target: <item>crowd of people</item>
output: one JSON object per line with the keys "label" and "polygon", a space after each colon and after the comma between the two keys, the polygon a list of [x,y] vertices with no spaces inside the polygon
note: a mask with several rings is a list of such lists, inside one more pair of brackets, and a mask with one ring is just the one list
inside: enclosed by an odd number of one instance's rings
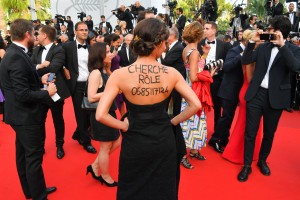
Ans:
{"label": "crowd of people", "polygon": [[[299,110],[299,93],[295,92],[299,88],[300,56],[299,39],[295,40],[290,36],[290,32],[297,29],[294,22],[298,20],[291,5],[287,14],[280,13],[273,16],[266,28],[257,26],[257,16],[252,14],[243,26],[237,26],[237,20],[233,19],[234,30],[233,35],[219,36],[217,22],[198,19],[185,26],[186,20],[181,7],[176,9],[178,18],[173,24],[167,15],[158,14],[156,18],[152,10],[145,10],[137,0],[133,14],[137,21],[135,28],[127,13],[123,4],[115,14],[120,21],[114,29],[102,14],[98,32],[93,30],[92,16],[87,16],[87,20],[78,22],[74,26],[70,16],[64,20],[69,25],[41,25],[39,19],[33,23],[24,19],[16,19],[11,24],[10,35],[13,42],[6,44],[0,36],[0,102],[4,109],[3,120],[12,127],[16,134],[16,161],[20,182],[26,199],[47,199],[47,195],[55,191],[57,187],[47,187],[41,165],[45,151],[44,147],[46,136],[45,124],[48,110],[52,112],[53,123],[55,128],[56,155],[59,160],[64,158],[65,121],[63,114],[65,99],[71,97],[76,120],[72,139],[78,142],[87,153],[98,154],[86,170],[94,179],[109,187],[117,187],[117,199],[177,199],[180,179],[180,164],[187,169],[195,168],[188,159],[195,159],[203,161],[207,159],[200,151],[207,144],[229,161],[244,165],[236,178],[242,182],[246,181],[252,170],[252,162],[258,160],[257,164],[263,175],[269,176],[271,172],[267,160],[271,150],[274,136],[283,110]],[[109,155],[121,146],[118,181],[112,179],[109,172]],[[207,113],[213,110],[214,132],[208,141],[207,124]],[[85,96],[91,104],[98,104],[97,108],[86,109],[82,104]],[[239,111],[236,123],[231,134],[230,132],[237,106]],[[93,147],[91,140],[100,141],[100,150]],[[263,34],[274,35],[271,40],[260,39]],[[117,118],[117,111],[121,114],[122,118]]]}

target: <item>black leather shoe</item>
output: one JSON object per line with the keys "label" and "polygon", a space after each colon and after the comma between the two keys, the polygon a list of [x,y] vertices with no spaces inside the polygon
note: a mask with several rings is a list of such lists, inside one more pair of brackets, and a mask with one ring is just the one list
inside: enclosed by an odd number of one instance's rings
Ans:
{"label": "black leather shoe", "polygon": [[79,144],[82,145],[83,145],[83,142],[78,135],[73,134],[72,139],[78,141]]}
{"label": "black leather shoe", "polygon": [[46,193],[49,194],[50,194],[56,191],[58,189],[55,187],[50,187],[46,188]]}
{"label": "black leather shoe", "polygon": [[242,169],[240,173],[238,175],[238,179],[240,182],[244,182],[248,180],[248,175],[251,174],[252,171],[251,166],[247,165],[245,165]]}
{"label": "black leather shoe", "polygon": [[89,145],[85,145],[83,146],[85,150],[89,153],[93,153],[93,154],[97,153],[97,151],[90,143]]}
{"label": "black leather shoe", "polygon": [[211,140],[207,143],[214,148],[214,150],[220,153],[223,153],[224,151],[224,150],[221,146],[219,142],[215,141],[211,141]]}
{"label": "black leather shoe", "polygon": [[56,155],[58,159],[62,159],[64,157],[65,153],[63,147],[57,147],[57,154]]}
{"label": "black leather shoe", "polygon": [[259,160],[257,164],[257,165],[259,168],[262,174],[266,176],[270,176],[270,169],[267,164],[266,161],[262,160]]}

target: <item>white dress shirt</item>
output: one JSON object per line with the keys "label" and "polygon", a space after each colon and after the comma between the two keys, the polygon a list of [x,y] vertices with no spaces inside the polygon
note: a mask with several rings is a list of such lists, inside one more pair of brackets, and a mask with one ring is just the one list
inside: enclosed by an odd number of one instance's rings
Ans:
{"label": "white dress shirt", "polygon": [[[77,55],[78,61],[78,70],[79,74],[77,80],[79,82],[83,82],[87,81],[89,75],[88,66],[87,67],[88,61],[88,57],[89,53],[87,47],[86,49],[82,48],[77,48],[80,43],[76,40]],[[86,45],[86,43],[82,44],[85,45]]]}
{"label": "white dress shirt", "polygon": [[268,89],[269,79],[269,72],[273,63],[274,60],[276,56],[279,51],[278,47],[273,47],[272,49],[270,58],[268,68],[266,73],[264,77],[260,86],[266,89]]}
{"label": "white dress shirt", "polygon": [[[215,38],[213,41],[215,41],[215,43],[213,44],[209,44],[211,48],[210,49],[208,54],[206,58],[206,63],[208,63],[212,61],[216,61],[216,42],[217,42]],[[209,40],[206,40],[206,44],[207,42]],[[210,42],[212,42],[211,40]]]}

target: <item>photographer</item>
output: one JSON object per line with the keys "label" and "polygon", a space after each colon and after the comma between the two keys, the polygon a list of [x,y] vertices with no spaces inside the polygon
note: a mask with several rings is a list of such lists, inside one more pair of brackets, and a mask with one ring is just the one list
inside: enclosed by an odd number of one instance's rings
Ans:
{"label": "photographer", "polygon": [[205,14],[204,18],[205,18],[209,21],[216,21],[217,17],[218,17],[217,12],[218,8],[216,0],[205,0],[204,7],[204,16]]}
{"label": "photographer", "polygon": [[115,10],[112,11],[115,16],[120,20],[122,21],[126,21],[127,27],[128,32],[131,32],[133,28],[132,18],[133,20],[132,14],[128,11],[130,10],[126,9],[125,5],[121,5],[119,9]]}
{"label": "photographer", "polygon": [[248,17],[248,15],[246,14],[242,14],[243,9],[239,4],[238,6],[234,8],[235,15],[236,16],[232,18],[230,23],[229,24],[233,29],[233,35],[236,39],[238,37],[238,33],[241,29],[245,29],[245,22]]}
{"label": "photographer", "polygon": [[62,20],[68,24],[67,27],[67,32],[66,34],[68,35],[69,41],[73,41],[74,39],[75,34],[74,33],[74,26],[73,21],[72,21],[70,16],[67,16],[66,19]]}
{"label": "photographer", "polygon": [[86,18],[85,24],[86,23],[88,27],[89,32],[90,31],[93,31],[93,22],[91,14],[90,16],[89,14]]}
{"label": "photographer", "polygon": [[290,19],[290,20],[292,27],[292,31],[295,32],[299,32],[297,31],[298,29],[298,24],[300,23],[297,23],[298,19],[297,15],[296,17],[296,12],[294,11],[294,7],[295,7],[293,3],[290,3],[288,8],[289,10],[290,11],[284,14],[285,15]]}
{"label": "photographer", "polygon": [[134,16],[135,20],[136,19],[140,12],[145,10],[146,9],[142,6],[141,5],[139,1],[136,1],[134,5],[131,6],[131,11]]}

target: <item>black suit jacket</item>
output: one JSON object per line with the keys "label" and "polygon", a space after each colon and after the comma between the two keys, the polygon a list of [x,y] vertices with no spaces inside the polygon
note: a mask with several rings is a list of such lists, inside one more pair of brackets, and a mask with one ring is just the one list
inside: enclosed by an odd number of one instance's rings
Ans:
{"label": "black suit jacket", "polygon": [[[222,41],[218,39],[216,39],[216,60],[221,59],[225,62],[225,60],[228,50],[232,48],[232,45],[230,43]],[[201,55],[203,54],[202,47],[205,43],[205,40],[207,39],[203,39],[200,43],[199,42],[197,48]],[[222,71],[220,71],[217,76],[222,75]]]}
{"label": "black suit jacket", "polygon": [[[290,76],[289,74],[290,70],[295,71],[300,70],[300,48],[288,42],[286,42],[284,46],[280,48],[278,53],[275,58],[269,72],[269,85],[268,87],[269,99],[271,107],[275,109],[282,109],[290,107],[290,99],[291,91]],[[249,43],[243,55],[242,60],[243,64],[247,64],[249,63],[256,62],[256,65],[253,77],[251,81],[245,96],[245,100],[249,101],[254,98],[260,87],[262,81],[267,71],[268,66],[271,54],[272,44],[268,43],[261,44],[257,49],[258,50],[253,51],[255,44],[253,43]]]}
{"label": "black suit jacket", "polygon": [[243,50],[240,45],[230,49],[227,54],[223,67],[223,74],[224,74],[223,78],[218,94],[219,97],[230,100],[238,101],[239,93],[243,83],[243,74],[241,62],[241,56],[240,54]]}
{"label": "black suit jacket", "polygon": [[[69,98],[70,94],[70,93],[66,83],[66,80],[63,72],[63,68],[65,61],[65,54],[64,49],[60,46],[56,46],[54,43],[49,50],[45,60],[49,61],[50,65],[47,67],[40,69],[37,70],[37,71],[40,77],[41,76],[48,73],[55,73],[56,79],[55,78],[55,83],[57,87],[57,92],[59,96],[63,99]],[[31,58],[32,63],[33,63],[35,67],[37,64],[41,64],[42,50],[41,46],[39,46],[34,49],[33,54]]]}
{"label": "black suit jacket", "polygon": [[186,70],[184,64],[183,58],[182,57],[182,53],[184,48],[180,42],[177,42],[166,54],[163,60],[161,57],[161,63],[164,65],[173,67],[181,73],[185,80],[186,78]]}
{"label": "black suit jacket", "polygon": [[182,34],[182,32],[185,26],[186,20],[186,16],[182,15],[181,15],[177,21],[176,23],[176,27],[177,27],[180,34],[181,36]]}
{"label": "black suit jacket", "polygon": [[[65,66],[70,72],[71,79],[69,80],[67,80],[67,84],[71,93],[71,95],[74,93],[78,76],[79,76],[78,65],[78,61],[77,50],[76,41],[71,41],[73,42],[68,42],[62,45],[65,51]],[[89,44],[88,47],[89,49]]]}
{"label": "black suit jacket", "polygon": [[129,48],[129,61],[128,59],[126,49],[126,44],[124,43],[121,47],[120,51],[118,51],[118,55],[120,56],[120,66],[124,67],[127,66],[128,66],[135,62],[137,58],[137,56],[136,56],[131,48]]}
{"label": "black suit jacket", "polygon": [[[113,29],[110,23],[109,22],[105,22],[106,23],[106,27],[108,28],[109,32],[109,34],[111,34]],[[99,25],[100,32],[102,30],[103,24],[104,22],[101,22]]]}
{"label": "black suit jacket", "polygon": [[49,95],[49,93],[45,90],[40,89],[41,84],[40,79],[30,59],[20,47],[13,43],[10,46],[1,62],[0,69],[0,79],[3,92],[6,100],[5,103],[5,120],[7,124],[14,125],[38,125],[44,123],[43,118],[44,113],[41,111],[45,110],[45,105],[42,103],[50,104],[53,102]]}
{"label": "black suit jacket", "polygon": [[[292,30],[291,31],[295,32],[299,32],[297,31],[298,29],[298,25],[299,23],[297,15],[296,17],[296,12],[292,12],[294,16],[292,27]],[[289,14],[291,13],[288,12],[283,15],[286,15],[289,19]]]}
{"label": "black suit jacket", "polygon": [[277,5],[278,6],[273,5],[272,10],[273,11],[272,16],[273,17],[277,15],[283,15],[283,4],[279,2]]}

